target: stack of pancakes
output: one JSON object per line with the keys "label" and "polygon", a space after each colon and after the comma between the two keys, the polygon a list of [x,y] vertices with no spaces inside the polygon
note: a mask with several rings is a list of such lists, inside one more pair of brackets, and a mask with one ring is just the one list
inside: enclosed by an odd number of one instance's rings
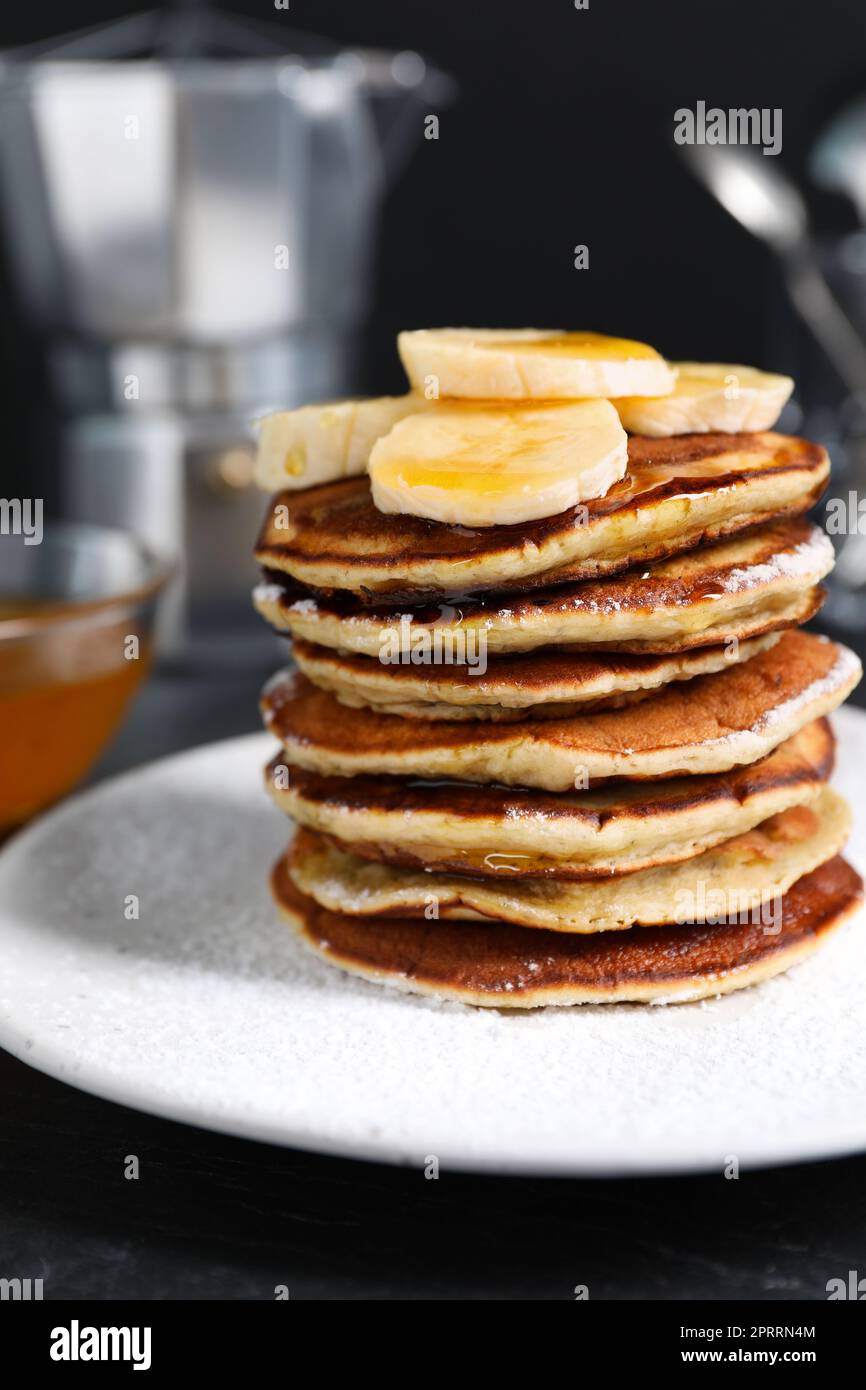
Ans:
{"label": "stack of pancakes", "polygon": [[265,620],[294,639],[296,670],[277,673],[262,695],[263,720],[282,745],[265,773],[273,799],[301,828],[271,877],[274,900],[305,943],[329,961],[370,980],[469,1004],[511,1007],[631,1000],[683,1000],[724,993],[773,975],[811,952],[860,902],[862,882],[840,855],[849,830],[849,808],[829,786],[835,742],[827,717],[859,681],[860,664],[848,649],[799,629],[819,608],[833,548],[805,515],[825,488],[827,454],[813,443],[767,432],[629,438],[627,475],[586,507],[579,526],[572,511],[518,525],[467,527],[378,511],[365,475],[279,493],[270,506],[255,552],[265,574],[253,597]]}

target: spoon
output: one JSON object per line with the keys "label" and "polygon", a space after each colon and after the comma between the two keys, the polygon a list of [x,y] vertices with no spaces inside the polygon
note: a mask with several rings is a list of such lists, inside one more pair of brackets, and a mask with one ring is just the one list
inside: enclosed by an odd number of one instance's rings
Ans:
{"label": "spoon", "polygon": [[[765,243],[780,259],[790,297],[802,320],[806,323],[849,392],[862,410],[866,404],[866,345],[829,286],[816,257],[807,208],[800,191],[773,160],[739,146],[704,146],[678,146],[687,166],[727,212],[754,236]],[[851,589],[866,585],[866,544],[856,530],[845,538],[837,558],[837,576]],[[866,458],[862,449],[851,450],[853,480],[859,493],[866,484]]]}
{"label": "spoon", "polygon": [[733,218],[754,236],[768,245],[781,260],[788,290],[799,315],[809,327],[847,389],[862,404],[866,399],[866,345],[831,289],[817,261],[806,205],[797,187],[772,159],[737,146],[679,146],[678,149],[691,171]]}

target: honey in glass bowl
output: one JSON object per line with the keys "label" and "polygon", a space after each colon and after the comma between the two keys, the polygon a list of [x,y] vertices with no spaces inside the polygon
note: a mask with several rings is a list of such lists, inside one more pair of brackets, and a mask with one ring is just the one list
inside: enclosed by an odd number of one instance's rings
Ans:
{"label": "honey in glass bowl", "polygon": [[84,777],[119,726],[131,698],[150,668],[156,605],[171,569],[132,536],[99,527],[62,524],[46,525],[40,545],[27,545],[20,536],[0,536],[0,835],[9,832],[64,795]]}

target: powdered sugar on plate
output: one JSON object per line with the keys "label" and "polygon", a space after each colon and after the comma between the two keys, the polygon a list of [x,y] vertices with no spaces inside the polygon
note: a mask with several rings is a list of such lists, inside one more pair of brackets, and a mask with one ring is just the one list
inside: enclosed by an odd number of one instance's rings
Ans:
{"label": "powdered sugar on plate", "polygon": [[[866,1036],[861,1023],[866,934],[860,918],[792,973],[727,998],[668,1007],[590,1006],[515,1014],[434,1002],[352,979],[310,954],[277,919],[265,885],[270,864],[286,843],[287,827],[260,788],[261,768],[274,746],[265,735],[205,747],[126,776],[73,800],[9,843],[0,854],[0,1043],[39,1069],[119,1102],[207,1127],[316,1150],[416,1164],[435,1153],[443,1166],[495,1171],[597,1173],[717,1170],[735,1153],[742,1165],[836,1154],[866,1146]],[[835,717],[841,738],[838,782],[856,808],[853,861],[866,865],[866,808],[859,770],[866,756],[866,715],[847,709]]]}

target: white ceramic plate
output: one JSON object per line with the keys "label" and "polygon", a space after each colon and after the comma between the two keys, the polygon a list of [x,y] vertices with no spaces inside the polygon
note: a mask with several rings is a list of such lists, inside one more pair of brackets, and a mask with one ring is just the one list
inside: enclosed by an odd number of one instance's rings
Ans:
{"label": "white ceramic plate", "polygon": [[[153,1113],[222,1131],[317,1151],[416,1164],[435,1154],[443,1167],[522,1173],[604,1174],[718,1170],[734,1155],[743,1166],[830,1156],[866,1148],[866,1030],[862,1025],[866,959],[866,924],[860,916],[821,952],[787,975],[719,1000],[664,1008],[628,1005],[504,1013],[413,998],[352,979],[308,954],[274,915],[266,888],[267,870],[286,842],[286,827],[260,787],[261,768],[273,745],[265,735],[207,746],[106,783],[66,804],[10,842],[0,856],[0,1044],[38,1069],[92,1093]],[[838,784],[854,803],[858,827],[848,853],[861,870],[866,866],[866,715],[847,709],[836,717],[840,739]],[[126,918],[135,894],[140,916]]]}

